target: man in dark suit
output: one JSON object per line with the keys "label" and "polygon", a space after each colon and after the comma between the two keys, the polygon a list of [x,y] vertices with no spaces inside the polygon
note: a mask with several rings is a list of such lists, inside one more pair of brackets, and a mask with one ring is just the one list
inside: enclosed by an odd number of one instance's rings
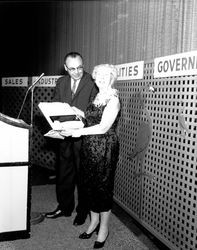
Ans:
{"label": "man in dark suit", "polygon": [[[45,214],[45,218],[57,218],[61,216],[71,216],[75,206],[74,200],[74,196],[75,186],[77,183],[78,197],[78,204],[76,208],[77,214],[74,220],[73,224],[77,226],[77,225],[81,225],[85,222],[88,212],[87,202],[80,186],[79,176],[78,176],[80,164],[80,157],[81,139],[79,138],[65,137],[64,141],[60,141],[59,156],[59,162],[57,167],[56,184],[56,192],[58,204],[56,210]],[[80,110],[85,111],[88,104],[91,99],[96,95],[98,91],[96,86],[94,82],[91,77],[91,75],[84,71],[83,64],[83,58],[79,53],[75,52],[70,52],[65,56],[64,61],[64,67],[68,74],[62,77],[57,80],[57,84],[55,90],[53,101],[60,102],[65,102],[80,109]]]}

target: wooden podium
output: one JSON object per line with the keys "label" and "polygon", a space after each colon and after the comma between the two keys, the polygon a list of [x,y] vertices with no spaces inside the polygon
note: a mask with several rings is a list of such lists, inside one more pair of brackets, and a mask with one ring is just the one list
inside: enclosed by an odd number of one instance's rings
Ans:
{"label": "wooden podium", "polygon": [[29,140],[31,127],[22,120],[9,117],[0,113],[0,241],[7,240],[11,240],[25,238],[30,238],[30,210],[31,202],[30,198],[31,192],[31,187],[29,179],[29,151],[30,145]]}

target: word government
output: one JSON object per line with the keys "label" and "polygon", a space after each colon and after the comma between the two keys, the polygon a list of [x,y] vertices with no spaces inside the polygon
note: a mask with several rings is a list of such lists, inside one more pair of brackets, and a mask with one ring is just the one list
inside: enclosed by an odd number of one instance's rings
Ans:
{"label": "word government", "polygon": [[197,69],[197,57],[195,56],[189,56],[191,57],[186,57],[171,59],[163,61],[158,62],[158,69],[157,67],[158,72],[178,71],[182,71],[185,70],[185,71],[193,69]]}

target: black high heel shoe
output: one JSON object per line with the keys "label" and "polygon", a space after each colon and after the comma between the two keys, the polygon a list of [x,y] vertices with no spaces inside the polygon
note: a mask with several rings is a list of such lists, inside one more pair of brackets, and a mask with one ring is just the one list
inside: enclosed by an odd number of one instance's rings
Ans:
{"label": "black high heel shoe", "polygon": [[95,241],[94,246],[94,247],[92,248],[97,249],[104,247],[104,245],[109,235],[109,233],[108,233],[105,240],[103,242]]}
{"label": "black high heel shoe", "polygon": [[97,235],[99,230],[100,224],[98,224],[94,230],[90,233],[89,234],[85,232],[79,235],[79,238],[82,239],[89,239],[95,231]]}

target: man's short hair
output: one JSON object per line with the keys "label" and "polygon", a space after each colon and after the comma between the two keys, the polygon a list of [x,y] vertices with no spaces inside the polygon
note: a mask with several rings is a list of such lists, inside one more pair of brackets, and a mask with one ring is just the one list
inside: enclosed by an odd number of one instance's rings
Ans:
{"label": "man's short hair", "polygon": [[83,62],[83,58],[81,54],[77,52],[70,52],[66,54],[64,58],[64,64],[69,56],[70,57],[75,58],[79,56],[82,60]]}

